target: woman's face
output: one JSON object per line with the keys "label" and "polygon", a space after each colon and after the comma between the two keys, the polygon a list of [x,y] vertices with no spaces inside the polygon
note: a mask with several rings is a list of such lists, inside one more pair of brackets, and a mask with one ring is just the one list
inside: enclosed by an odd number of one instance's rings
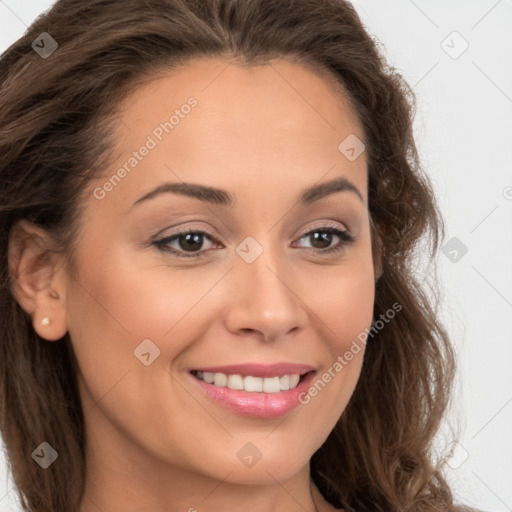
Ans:
{"label": "woman's face", "polygon": [[[350,107],[327,81],[306,68],[282,59],[248,69],[219,59],[202,59],[142,86],[123,102],[116,134],[116,160],[101,179],[91,182],[76,253],[77,279],[68,279],[66,294],[66,321],[80,368],[79,381],[91,454],[121,471],[151,466],[149,461],[235,482],[275,482],[299,472],[327,437],[347,405],[360,374],[365,346],[354,351],[354,339],[371,324],[374,299],[374,278],[368,209],[366,156],[356,142],[364,136]],[[315,188],[337,179],[338,188]],[[329,373],[313,395],[306,392]],[[348,241],[331,229],[347,232],[354,241]],[[205,192],[202,187],[214,187],[216,192]],[[184,182],[195,186],[184,191]],[[302,194],[313,186],[317,192]]]}

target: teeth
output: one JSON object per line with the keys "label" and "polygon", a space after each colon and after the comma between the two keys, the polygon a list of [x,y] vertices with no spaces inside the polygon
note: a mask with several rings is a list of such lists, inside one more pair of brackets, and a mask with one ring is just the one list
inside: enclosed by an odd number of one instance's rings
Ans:
{"label": "teeth", "polygon": [[237,374],[235,375],[229,375],[228,379],[227,380],[227,387],[234,390],[243,390],[244,388],[244,380],[242,376]]}
{"label": "teeth", "polygon": [[[211,384],[214,383],[214,374],[211,372],[202,372],[202,380],[204,380],[206,382]],[[199,372],[198,375],[199,379],[200,377],[199,376]]]}
{"label": "teeth", "polygon": [[221,373],[215,373],[214,376],[214,383],[216,386],[225,387],[227,384],[227,377],[225,374]]}
{"label": "teeth", "polygon": [[194,374],[199,379],[207,383],[222,387],[227,387],[234,390],[244,390],[248,392],[254,392],[275,393],[295,388],[298,384],[300,379],[300,374],[290,374],[288,375],[264,378],[251,376],[243,376],[238,374],[228,375],[221,373],[203,372],[199,371]]}
{"label": "teeth", "polygon": [[280,392],[280,381],[279,377],[274,377],[272,378],[265,378],[263,381],[263,392],[268,393],[273,393]]}
{"label": "teeth", "polygon": [[290,388],[290,377],[289,375],[285,375],[280,378],[280,389],[283,390],[289,390]]}
{"label": "teeth", "polygon": [[300,379],[300,376],[297,374],[291,374],[290,377],[289,383],[290,389],[291,389],[297,386]]}
{"label": "teeth", "polygon": [[244,378],[244,389],[249,392],[262,392],[263,390],[263,381],[264,379],[260,377],[256,377],[248,376]]}

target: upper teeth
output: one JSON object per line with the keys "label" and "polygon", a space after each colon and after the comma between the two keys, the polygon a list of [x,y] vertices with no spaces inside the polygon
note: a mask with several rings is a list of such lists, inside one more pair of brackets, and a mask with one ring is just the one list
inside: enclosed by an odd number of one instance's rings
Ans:
{"label": "upper teeth", "polygon": [[234,390],[244,390],[248,392],[254,392],[275,393],[295,388],[300,380],[300,374],[295,374],[285,375],[281,377],[269,377],[265,378],[250,376],[243,376],[239,374],[227,375],[222,373],[218,373],[198,371],[195,373],[196,377],[210,384],[222,387],[227,387]]}

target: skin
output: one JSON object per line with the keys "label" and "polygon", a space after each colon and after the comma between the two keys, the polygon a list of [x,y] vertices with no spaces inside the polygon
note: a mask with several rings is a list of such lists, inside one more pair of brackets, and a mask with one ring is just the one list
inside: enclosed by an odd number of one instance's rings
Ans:
{"label": "skin", "polygon": [[[94,188],[105,184],[105,177],[91,182],[81,222],[81,230],[74,258],[78,274],[73,277],[62,256],[54,255],[37,268],[41,247],[50,242],[45,232],[23,221],[18,232],[34,233],[36,241],[14,244],[9,258],[16,275],[16,299],[32,316],[34,328],[45,340],[56,341],[69,331],[80,369],[78,376],[88,439],[86,489],[80,512],[191,511],[315,511],[335,510],[309,481],[309,460],[327,437],[347,405],[360,375],[365,346],[309,404],[299,406],[284,418],[258,419],[241,416],[210,401],[189,377],[188,368],[244,362],[287,362],[311,364],[321,376],[372,321],[377,262],[372,259],[367,190],[367,164],[365,154],[351,162],[337,148],[350,133],[364,139],[357,117],[333,82],[304,66],[281,58],[249,69],[221,59],[196,59],[180,69],[164,73],[133,92],[121,105],[116,136],[116,160],[105,173],[107,180],[172,112],[194,95],[199,104],[119,183],[100,200],[93,195]],[[208,185],[227,190],[237,199],[232,207],[203,203],[197,199],[166,193],[132,207],[135,201],[157,186],[168,181]],[[179,228],[196,228],[214,236],[215,241],[203,239],[200,258],[180,258],[150,245],[152,237],[170,236]],[[343,175],[360,190],[363,200],[350,191],[337,192],[305,207],[297,203],[302,189]],[[341,242],[335,234],[330,244],[315,245],[310,231],[327,226],[349,231],[357,240],[330,255],[320,252]],[[235,249],[250,235],[263,247],[263,253],[251,264],[240,257]],[[134,350],[147,337],[160,349],[160,356],[146,367],[134,355]],[[250,468],[241,463],[236,454],[249,441],[262,453],[261,459]],[[186,241],[175,240],[170,247],[188,255]],[[41,325],[43,316],[51,319],[50,325]]]}

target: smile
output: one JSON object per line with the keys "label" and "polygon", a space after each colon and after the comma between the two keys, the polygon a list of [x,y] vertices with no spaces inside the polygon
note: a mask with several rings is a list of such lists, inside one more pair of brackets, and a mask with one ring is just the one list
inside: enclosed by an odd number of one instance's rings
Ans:
{"label": "smile", "polygon": [[244,376],[237,374],[228,375],[220,372],[207,372],[197,371],[192,373],[198,378],[209,384],[221,387],[226,387],[233,390],[243,390],[251,392],[276,393],[293,389],[298,385],[301,375],[297,374],[287,374],[283,376],[268,377]]}
{"label": "smile", "polygon": [[276,365],[236,365],[221,367],[194,369],[189,372],[190,378],[212,402],[239,415],[267,419],[276,418],[287,414],[301,404],[299,397],[302,393],[306,392],[316,372],[310,365],[296,365],[283,363]]}

